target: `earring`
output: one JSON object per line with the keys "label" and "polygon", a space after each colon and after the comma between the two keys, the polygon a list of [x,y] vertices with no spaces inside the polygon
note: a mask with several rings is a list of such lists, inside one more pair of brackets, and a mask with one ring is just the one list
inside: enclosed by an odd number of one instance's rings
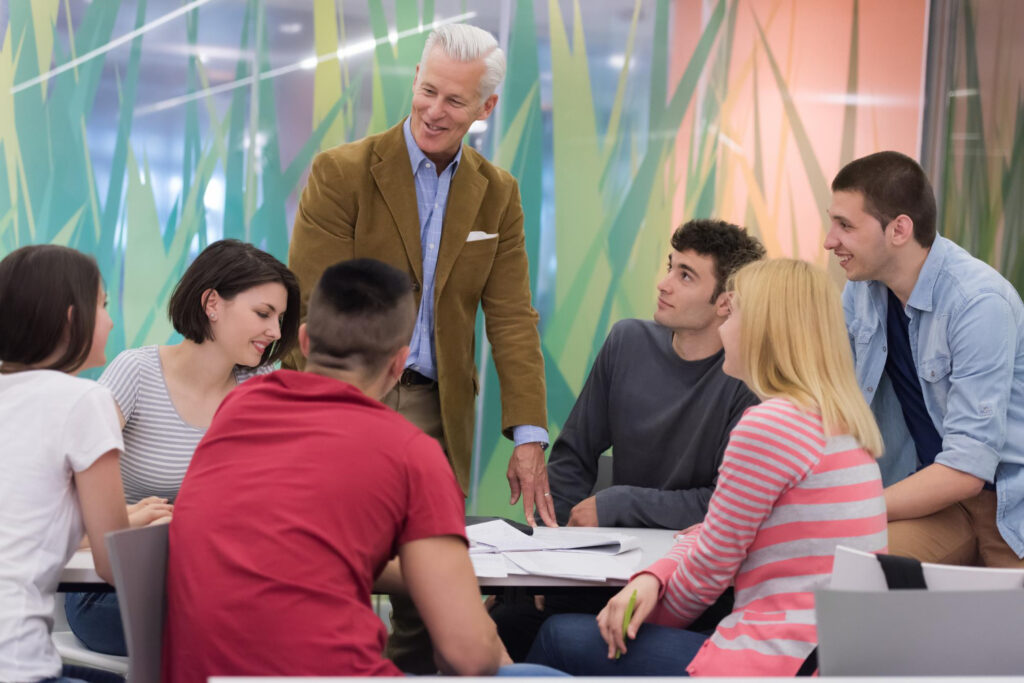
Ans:
{"label": "earring", "polygon": [[209,316],[210,321],[212,322],[217,320],[217,315],[214,313],[210,313]]}

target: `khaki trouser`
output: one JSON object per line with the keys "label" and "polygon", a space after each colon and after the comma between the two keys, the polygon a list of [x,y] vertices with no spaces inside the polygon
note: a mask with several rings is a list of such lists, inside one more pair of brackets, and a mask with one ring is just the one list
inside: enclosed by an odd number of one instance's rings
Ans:
{"label": "khaki trouser", "polygon": [[[406,595],[391,595],[390,599],[392,610],[391,618],[392,632],[387,641],[384,655],[404,672],[415,674],[436,674],[437,668],[434,662],[432,642],[411,598]],[[447,454],[446,444],[442,428],[438,387],[436,383],[428,385],[409,385],[399,384],[383,398],[382,402],[395,410],[430,436],[436,439]]]}
{"label": "khaki trouser", "polygon": [[974,565],[1003,568],[1024,568],[1024,563],[1004,541],[996,525],[996,492],[984,490],[976,496],[947,507],[926,517],[890,522],[888,526],[889,552],[895,555],[910,557],[923,562],[960,565]]}

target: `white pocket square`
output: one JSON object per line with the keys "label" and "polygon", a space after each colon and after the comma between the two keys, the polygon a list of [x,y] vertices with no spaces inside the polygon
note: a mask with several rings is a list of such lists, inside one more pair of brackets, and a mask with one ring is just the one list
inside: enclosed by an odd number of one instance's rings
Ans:
{"label": "white pocket square", "polygon": [[473,231],[469,233],[466,241],[470,242],[491,239],[495,238],[499,235],[496,233],[489,233],[481,231]]}

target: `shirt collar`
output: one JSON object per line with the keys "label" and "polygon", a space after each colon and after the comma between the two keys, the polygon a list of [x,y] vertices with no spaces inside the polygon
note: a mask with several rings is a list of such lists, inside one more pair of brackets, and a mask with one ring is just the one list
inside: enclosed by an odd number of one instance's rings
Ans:
{"label": "shirt collar", "polygon": [[[411,131],[411,116],[406,118],[403,124],[403,133],[411,165],[414,175],[418,172],[421,166],[425,162],[430,161],[416,143]],[[460,144],[457,154],[449,165],[453,175],[457,167],[461,159],[462,151],[462,145]]]}
{"label": "shirt collar", "polygon": [[929,311],[933,310],[934,290],[938,276],[942,269],[950,242],[941,236],[936,236],[920,272],[916,283],[906,304],[922,311]]}

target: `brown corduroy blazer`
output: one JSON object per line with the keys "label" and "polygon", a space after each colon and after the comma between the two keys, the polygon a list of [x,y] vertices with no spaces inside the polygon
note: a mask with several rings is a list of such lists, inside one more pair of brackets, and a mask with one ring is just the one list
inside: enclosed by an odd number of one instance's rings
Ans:
{"label": "brown corduroy blazer", "polygon": [[[503,434],[510,439],[515,425],[547,426],[544,368],[537,325],[538,315],[532,307],[521,203],[516,179],[490,163],[472,148],[464,145],[460,162],[451,183],[435,274],[434,334],[442,423],[452,465],[464,493],[468,493],[478,377],[474,358],[476,313],[481,304],[500,384]],[[303,321],[309,295],[326,266],[352,258],[376,258],[410,274],[418,305],[423,279],[420,227],[413,175],[401,123],[385,132],[327,150],[316,157],[298,208],[289,252],[289,265],[301,283]],[[470,232],[497,233],[497,237],[466,242]],[[299,368],[302,357],[294,353],[287,365]]]}

